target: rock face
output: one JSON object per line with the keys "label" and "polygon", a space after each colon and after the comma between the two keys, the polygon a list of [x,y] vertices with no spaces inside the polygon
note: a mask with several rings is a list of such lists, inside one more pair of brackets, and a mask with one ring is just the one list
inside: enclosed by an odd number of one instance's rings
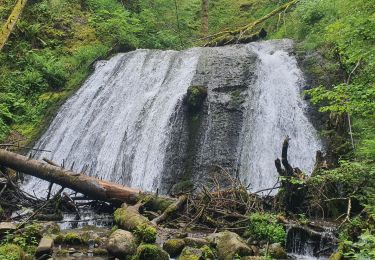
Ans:
{"label": "rock face", "polygon": [[233,259],[235,255],[242,256],[252,256],[253,252],[250,247],[246,244],[240,236],[235,233],[227,231],[217,233],[209,236],[208,239],[211,244],[216,244],[217,255],[219,260],[229,260]]}
{"label": "rock face", "polygon": [[245,100],[249,98],[248,89],[254,84],[257,58],[256,54],[240,46],[233,46],[224,48],[202,49],[195,75],[190,85],[198,89],[207,89],[207,95],[199,109],[191,109],[189,92],[173,119],[174,125],[169,146],[167,150],[164,169],[161,182],[163,191],[170,190],[173,185],[189,178],[194,184],[198,180],[203,181],[206,177],[208,172],[212,170],[212,165],[220,165],[229,171],[232,175],[236,174],[233,166],[237,164],[239,152],[238,147],[247,104]]}
{"label": "rock face", "polygon": [[129,232],[124,230],[119,229],[112,233],[109,238],[107,246],[107,249],[110,254],[115,256],[118,257],[123,257],[131,255],[135,253],[137,248],[136,240],[133,235]]}

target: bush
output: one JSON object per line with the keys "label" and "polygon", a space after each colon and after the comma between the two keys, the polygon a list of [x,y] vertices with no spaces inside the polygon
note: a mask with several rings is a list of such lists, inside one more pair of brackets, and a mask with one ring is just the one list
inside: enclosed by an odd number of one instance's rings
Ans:
{"label": "bush", "polygon": [[244,237],[250,237],[257,240],[266,240],[272,243],[279,243],[284,244],[286,239],[286,233],[282,224],[278,223],[276,216],[271,214],[265,213],[254,213],[249,216],[249,224],[245,232]]}

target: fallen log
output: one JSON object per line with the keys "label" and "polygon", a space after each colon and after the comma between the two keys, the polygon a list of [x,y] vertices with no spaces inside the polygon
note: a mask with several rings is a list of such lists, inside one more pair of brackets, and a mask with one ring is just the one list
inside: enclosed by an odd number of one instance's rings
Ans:
{"label": "fallen log", "polygon": [[262,30],[257,33],[246,36],[248,32],[252,31],[260,24],[272,17],[282,12],[286,12],[287,9],[297,3],[300,0],[293,0],[289,2],[282,5],[259,19],[254,21],[251,23],[232,31],[228,30],[211,35],[205,38],[211,39],[203,47],[210,47],[221,46],[234,43],[241,43],[241,39],[242,37],[246,38],[242,40],[242,42],[246,43],[256,39],[261,38],[264,33]]}
{"label": "fallen log", "polygon": [[1,149],[0,150],[0,165],[51,182],[73,190],[83,194],[87,196],[91,199],[100,200],[118,204],[125,202],[130,204],[134,204],[148,195],[140,190],[124,186],[85,175],[76,173],[72,171],[36,160],[11,152]]}
{"label": "fallen log", "polygon": [[18,0],[15,5],[10,15],[0,32],[0,51],[2,50],[15,26],[25,6],[26,6],[27,0]]}

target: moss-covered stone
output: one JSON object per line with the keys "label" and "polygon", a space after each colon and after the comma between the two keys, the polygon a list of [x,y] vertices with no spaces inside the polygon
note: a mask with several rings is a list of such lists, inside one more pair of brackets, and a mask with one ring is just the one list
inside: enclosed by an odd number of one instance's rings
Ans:
{"label": "moss-covered stone", "polygon": [[138,240],[138,241],[146,243],[154,243],[156,240],[157,235],[157,231],[155,227],[153,227],[145,225],[140,225],[142,226],[139,226],[133,231],[136,236]]}
{"label": "moss-covered stone", "polygon": [[207,238],[210,243],[216,246],[217,253],[218,259],[223,260],[232,260],[236,255],[241,257],[242,256],[249,256],[253,255],[251,248],[246,244],[240,236],[235,233],[227,231],[213,234]]}
{"label": "moss-covered stone", "polygon": [[268,253],[268,254],[272,257],[276,259],[285,259],[287,258],[287,254],[285,250],[281,244],[279,243],[274,243],[270,245],[269,244]]}
{"label": "moss-covered stone", "polygon": [[185,241],[182,239],[168,239],[163,245],[163,249],[172,257],[178,256],[182,251],[185,246]]}
{"label": "moss-covered stone", "polygon": [[203,253],[201,249],[189,247],[185,247],[182,251],[181,256],[180,254],[179,260],[199,260],[203,258]]}
{"label": "moss-covered stone", "polygon": [[141,244],[137,249],[136,255],[135,255],[134,259],[137,260],[169,260],[169,256],[168,253],[158,246],[157,245],[147,244]]}
{"label": "moss-covered stone", "polygon": [[203,259],[207,260],[211,259],[215,259],[217,258],[215,250],[214,250],[208,246],[206,245],[200,248],[200,249],[202,252]]}
{"label": "moss-covered stone", "polygon": [[62,249],[55,251],[54,255],[55,254],[57,256],[67,256],[69,254],[69,250],[67,249]]}
{"label": "moss-covered stone", "polygon": [[110,235],[107,246],[107,249],[110,254],[114,256],[122,258],[128,256],[132,255],[136,252],[137,246],[136,240],[132,233],[129,232],[124,230],[118,229]]}
{"label": "moss-covered stone", "polygon": [[187,246],[199,248],[205,246],[205,245],[209,245],[209,243],[206,239],[202,238],[189,237],[185,237],[187,238],[184,238],[185,243]]}
{"label": "moss-covered stone", "polygon": [[96,256],[103,256],[108,255],[108,251],[106,249],[102,248],[94,248],[93,251],[93,255]]}
{"label": "moss-covered stone", "polygon": [[65,234],[63,238],[63,243],[64,243],[68,245],[78,245],[85,244],[86,241],[78,234],[73,232],[68,232],[70,233]]}

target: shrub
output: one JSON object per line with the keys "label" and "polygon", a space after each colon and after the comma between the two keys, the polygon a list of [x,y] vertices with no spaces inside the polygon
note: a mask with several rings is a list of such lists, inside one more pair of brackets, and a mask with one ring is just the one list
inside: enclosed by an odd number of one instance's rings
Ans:
{"label": "shrub", "polygon": [[265,213],[254,213],[249,216],[249,224],[245,232],[244,237],[250,237],[257,240],[266,240],[272,243],[280,243],[284,244],[286,239],[286,233],[282,224],[278,223],[276,216],[271,214]]}

